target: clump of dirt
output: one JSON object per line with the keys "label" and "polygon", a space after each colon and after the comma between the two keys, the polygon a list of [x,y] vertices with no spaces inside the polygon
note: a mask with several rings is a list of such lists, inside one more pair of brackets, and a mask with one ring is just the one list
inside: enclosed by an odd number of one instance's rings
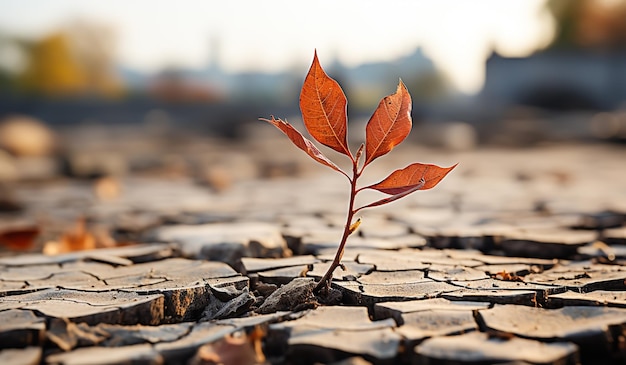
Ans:
{"label": "clump of dirt", "polygon": [[296,278],[279,288],[270,295],[256,311],[261,314],[273,313],[279,311],[297,311],[316,308],[321,304],[336,304],[340,302],[341,298],[341,293],[335,289],[329,289],[328,292],[321,296],[316,296],[313,291],[317,283],[313,278]]}

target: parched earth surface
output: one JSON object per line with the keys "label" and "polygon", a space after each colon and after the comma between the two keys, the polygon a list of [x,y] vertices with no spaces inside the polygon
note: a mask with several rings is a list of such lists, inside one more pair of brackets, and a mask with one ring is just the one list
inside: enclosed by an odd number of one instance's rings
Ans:
{"label": "parched earth surface", "polygon": [[[122,173],[110,167],[113,153],[102,155],[95,146],[70,149],[64,158],[71,171],[62,177],[55,172],[6,182],[0,236],[4,250],[0,259],[0,364],[210,363],[333,364],[624,364],[626,360],[626,147],[618,145],[548,145],[525,149],[485,149],[453,153],[405,145],[368,167],[363,184],[381,180],[387,173],[415,161],[459,166],[437,187],[382,207],[363,211],[360,229],[349,239],[342,267],[336,270],[329,294],[316,297],[311,290],[331,262],[344,224],[348,184],[343,177],[316,164],[282,141],[269,138],[264,143],[249,141],[239,146],[195,140],[167,147],[168,154],[155,155],[122,140],[116,152],[124,155]],[[114,177],[91,179],[83,170],[109,173]],[[379,197],[378,193],[364,194],[357,199],[361,205]],[[35,233],[33,246],[17,247]],[[72,160],[77,155],[91,157],[79,163]],[[76,221],[86,223],[69,235]]]}

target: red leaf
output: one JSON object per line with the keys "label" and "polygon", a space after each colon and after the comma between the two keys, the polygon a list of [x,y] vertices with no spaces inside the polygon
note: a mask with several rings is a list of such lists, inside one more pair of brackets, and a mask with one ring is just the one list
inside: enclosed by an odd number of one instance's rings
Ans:
{"label": "red leaf", "polygon": [[411,187],[407,187],[407,189],[399,193],[386,198],[381,199],[372,203],[361,207],[355,210],[356,212],[365,208],[373,207],[383,205],[399,199],[404,197],[418,190],[422,190],[425,184],[425,180],[421,179],[418,184],[414,185]]}
{"label": "red leaf", "polygon": [[347,99],[340,86],[336,81],[328,76],[323,70],[315,53],[312,65],[305,79],[300,96],[300,107],[302,114],[304,123],[310,135],[316,140],[326,146],[336,151],[351,157],[347,142]]}
{"label": "red leaf", "polygon": [[[387,194],[392,195],[400,194],[410,190],[427,190],[434,187],[453,169],[457,166],[456,164],[450,167],[444,168],[431,164],[414,163],[402,169],[397,170],[391,173],[387,178],[376,184],[365,187],[362,189],[374,189]],[[418,189],[415,188],[423,178],[424,184]]]}
{"label": "red leaf", "polygon": [[402,142],[409,134],[412,126],[411,113],[411,98],[404,84],[400,80],[396,92],[383,98],[367,124],[366,129],[366,155],[365,166],[375,159],[390,152],[394,147]]}
{"label": "red leaf", "polygon": [[272,120],[264,119],[260,120],[266,121],[272,124],[282,131],[296,146],[307,153],[311,157],[318,162],[346,175],[343,171],[325,156],[323,154],[311,141],[307,139],[297,130],[290,124],[280,119],[276,119],[272,116]]}

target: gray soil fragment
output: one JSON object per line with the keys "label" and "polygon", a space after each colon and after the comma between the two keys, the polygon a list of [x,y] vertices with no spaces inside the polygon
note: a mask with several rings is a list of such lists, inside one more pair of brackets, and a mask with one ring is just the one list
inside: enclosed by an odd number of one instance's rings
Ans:
{"label": "gray soil fragment", "polygon": [[86,347],[76,349],[70,352],[58,353],[47,356],[45,360],[47,364],[82,365],[89,364],[89,365],[122,364],[163,365],[163,359],[155,349],[150,344],[140,344],[136,345],[119,347]]}
{"label": "gray soil fragment", "polygon": [[42,344],[45,334],[45,323],[44,319],[36,316],[31,310],[10,309],[5,311],[0,311],[0,348],[15,348],[39,345]]}
{"label": "gray soil fragment", "polygon": [[187,225],[165,226],[156,229],[150,237],[157,241],[174,242],[179,243],[184,257],[199,258],[229,263],[233,267],[244,257],[283,257],[288,250],[286,243],[279,229],[273,225],[262,223],[255,223],[237,222],[235,223],[221,223],[198,225]]}
{"label": "gray soil fragment", "polygon": [[404,271],[397,271],[391,272],[379,271],[375,271],[365,275],[360,276],[357,281],[362,284],[377,284],[381,285],[404,284],[423,282],[430,282],[431,280],[425,277],[425,272],[420,270],[408,270]]}
{"label": "gray soil fragment", "polygon": [[282,311],[296,311],[316,307],[318,303],[313,293],[316,284],[315,280],[307,278],[296,278],[287,284],[282,286],[265,299],[264,303],[257,309],[258,313],[264,314]]}
{"label": "gray soil fragment", "polygon": [[541,298],[536,291],[530,290],[477,290],[475,289],[471,290],[463,289],[453,292],[443,293],[440,297],[454,301],[476,301],[488,303],[507,304],[515,304],[531,306],[535,306],[541,303]]}
{"label": "gray soil fragment", "polygon": [[453,310],[431,310],[402,314],[403,324],[395,331],[405,338],[409,346],[413,346],[426,338],[458,334],[477,330],[478,328],[472,310],[463,311]]}
{"label": "gray soil fragment", "polygon": [[548,304],[552,307],[573,306],[585,305],[594,306],[606,306],[626,308],[626,292],[622,291],[611,291],[597,290],[587,293],[582,293],[574,291],[569,291],[562,293],[550,295],[548,299]]}
{"label": "gray soil fragment", "polygon": [[375,303],[390,301],[405,301],[439,296],[445,293],[461,290],[462,289],[446,283],[429,280],[429,281],[409,283],[405,284],[363,284],[356,282],[334,282],[333,285],[338,289],[342,291],[344,295],[344,303],[352,305],[364,305],[372,308]]}
{"label": "gray soil fragment", "polygon": [[113,291],[105,292],[89,292],[60,289],[49,289],[41,291],[7,297],[0,301],[0,309],[17,308],[36,310],[44,316],[52,318],[66,318],[75,323],[85,322],[89,324],[105,323],[120,324],[158,324],[162,322],[164,317],[164,296],[160,294],[139,295],[135,293],[129,293]]}
{"label": "gray soil fragment", "polygon": [[626,227],[615,228],[607,229],[602,232],[602,239],[606,244],[611,245],[626,245]]}
{"label": "gray soil fragment", "polygon": [[508,235],[500,242],[500,246],[507,255],[512,256],[517,256],[543,258],[569,258],[573,256],[577,253],[578,248],[592,242],[597,239],[597,233],[593,231],[572,230],[564,229],[544,229],[540,230],[516,231]]}
{"label": "gray soil fragment", "polygon": [[459,266],[443,265],[436,264],[430,266],[427,270],[427,277],[433,280],[438,281],[450,282],[453,281],[471,281],[485,279],[489,277],[482,271],[468,267]]}
{"label": "gray soil fragment", "polygon": [[477,270],[482,271],[491,276],[494,276],[499,273],[507,273],[511,275],[524,276],[530,273],[533,269],[531,265],[527,264],[495,264],[493,265],[482,265],[474,268]]}
{"label": "gray soil fragment", "polygon": [[171,342],[181,338],[190,332],[194,323],[185,322],[184,323],[170,324],[155,326],[146,326],[140,325],[128,326],[101,324],[90,328],[90,330],[107,334],[106,339],[102,342],[102,346],[113,347],[127,346],[145,343],[154,344],[165,342]]}
{"label": "gray soil fragment", "polygon": [[227,318],[243,313],[254,303],[255,299],[249,292],[247,288],[239,292],[239,294],[229,299],[223,298],[219,298],[212,293],[213,295],[207,306],[202,313],[200,321],[204,321]]}
{"label": "gray soil fragment", "polygon": [[394,318],[397,323],[402,324],[402,314],[434,310],[461,311],[471,311],[479,309],[485,309],[489,307],[489,303],[465,301],[452,301],[441,298],[435,298],[431,299],[427,299],[399,302],[386,302],[374,304],[374,315],[375,319]]}
{"label": "gray soil fragment", "polygon": [[211,343],[221,339],[225,336],[231,334],[237,330],[234,326],[228,325],[215,324],[210,322],[203,322],[193,325],[191,331],[182,337],[172,342],[161,342],[154,345],[154,349],[164,358],[166,363],[175,362],[180,363],[192,357],[196,352],[199,347],[207,343]]}
{"label": "gray soil fragment", "polygon": [[283,285],[288,283],[294,279],[294,278],[306,276],[307,270],[308,272],[308,268],[305,264],[305,266],[294,266],[263,271],[258,273],[258,277],[260,282],[266,284]]}
{"label": "gray soil fragment", "polygon": [[94,346],[100,343],[108,337],[107,333],[96,328],[91,328],[84,323],[76,324],[64,318],[54,318],[49,321],[49,328],[46,334],[49,341],[53,343],[59,348],[64,351],[69,351],[75,347]]}
{"label": "gray soil fragment", "polygon": [[393,331],[395,324],[391,319],[376,321],[370,321],[366,308],[334,306],[327,306],[308,311],[301,318],[271,325],[269,335],[281,339],[280,333],[288,333],[287,346],[287,361],[295,362],[299,359],[308,363],[321,362],[333,362],[345,357],[345,354],[362,355],[368,356],[379,360],[392,359],[397,355],[401,337]]}
{"label": "gray soil fragment", "polygon": [[278,287],[278,286],[274,284],[261,283],[257,283],[257,284],[254,288],[256,293],[262,297],[266,297],[270,295],[279,288]]}
{"label": "gray soil fragment", "polygon": [[605,265],[588,262],[578,262],[558,266],[538,274],[531,274],[525,277],[525,281],[532,283],[563,286],[570,290],[582,292],[588,292],[596,290],[622,290],[626,289],[626,268],[621,265]]}
{"label": "gray soil fragment", "polygon": [[417,355],[416,363],[474,364],[501,363],[509,361],[522,361],[534,364],[558,364],[577,365],[577,349],[574,344],[566,342],[544,343],[515,337],[509,338],[489,337],[486,333],[474,332],[456,336],[437,337],[426,340],[414,348]]}
{"label": "gray soil fragment", "polygon": [[168,257],[176,256],[176,250],[172,245],[166,244],[139,244],[122,247],[110,248],[101,248],[94,250],[79,251],[58,255],[26,254],[6,258],[0,257],[0,265],[13,266],[41,265],[50,264],[61,264],[89,260],[116,265],[127,265],[134,262],[141,262],[155,260]]}
{"label": "gray soil fragment", "polygon": [[265,258],[243,257],[241,260],[244,268],[246,272],[244,274],[271,270],[276,269],[296,266],[300,267],[304,265],[314,264],[320,261],[313,256],[309,255],[297,256],[285,258]]}
{"label": "gray soil fragment", "polygon": [[12,349],[6,349],[0,350],[0,364],[10,364],[33,365],[39,365],[41,362],[43,352],[41,347],[24,347],[26,348]]}
{"label": "gray soil fragment", "polygon": [[[370,264],[363,264],[352,261],[342,261],[342,267],[336,268],[333,274],[333,280],[354,281],[354,278],[358,278],[374,270],[374,266]],[[308,271],[306,275],[310,277],[321,278],[326,273],[332,262],[327,262],[324,263],[313,264],[313,269]]]}
{"label": "gray soil fragment", "polygon": [[507,290],[533,290],[543,296],[550,294],[558,293],[566,291],[565,287],[553,284],[539,284],[531,282],[521,281],[507,280],[489,279],[467,281],[453,281],[452,284],[466,289],[485,290],[498,290],[502,289]]}
{"label": "gray soil fragment", "polygon": [[594,230],[598,230],[602,229],[619,227],[624,224],[625,219],[624,215],[618,212],[607,210],[599,212],[586,214],[582,216],[579,222],[575,225],[577,229],[578,228]]}
{"label": "gray soil fragment", "polygon": [[587,306],[574,306],[557,309],[547,309],[522,306],[510,306],[496,305],[493,309],[479,310],[479,315],[486,328],[501,333],[512,333],[523,337],[541,340],[551,340],[556,338],[574,342],[579,346],[584,363],[594,358],[598,361],[607,363],[618,358],[624,360],[624,353],[617,344],[621,342],[621,330],[626,324],[626,309],[620,308],[593,307]]}

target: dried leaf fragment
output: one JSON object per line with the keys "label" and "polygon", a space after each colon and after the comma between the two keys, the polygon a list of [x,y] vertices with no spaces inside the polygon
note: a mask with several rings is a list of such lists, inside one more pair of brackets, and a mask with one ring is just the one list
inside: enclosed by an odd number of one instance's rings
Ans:
{"label": "dried leaf fragment", "polygon": [[19,227],[7,229],[0,232],[0,245],[12,250],[18,250],[22,251],[31,249],[34,245],[36,239],[40,233],[40,229],[35,226],[26,226],[22,227]]}
{"label": "dried leaf fragment", "polygon": [[93,234],[87,230],[86,223],[84,218],[79,218],[73,228],[64,233],[59,241],[50,241],[45,243],[43,250],[43,254],[51,255],[68,252],[92,249],[96,249],[96,240]]}

